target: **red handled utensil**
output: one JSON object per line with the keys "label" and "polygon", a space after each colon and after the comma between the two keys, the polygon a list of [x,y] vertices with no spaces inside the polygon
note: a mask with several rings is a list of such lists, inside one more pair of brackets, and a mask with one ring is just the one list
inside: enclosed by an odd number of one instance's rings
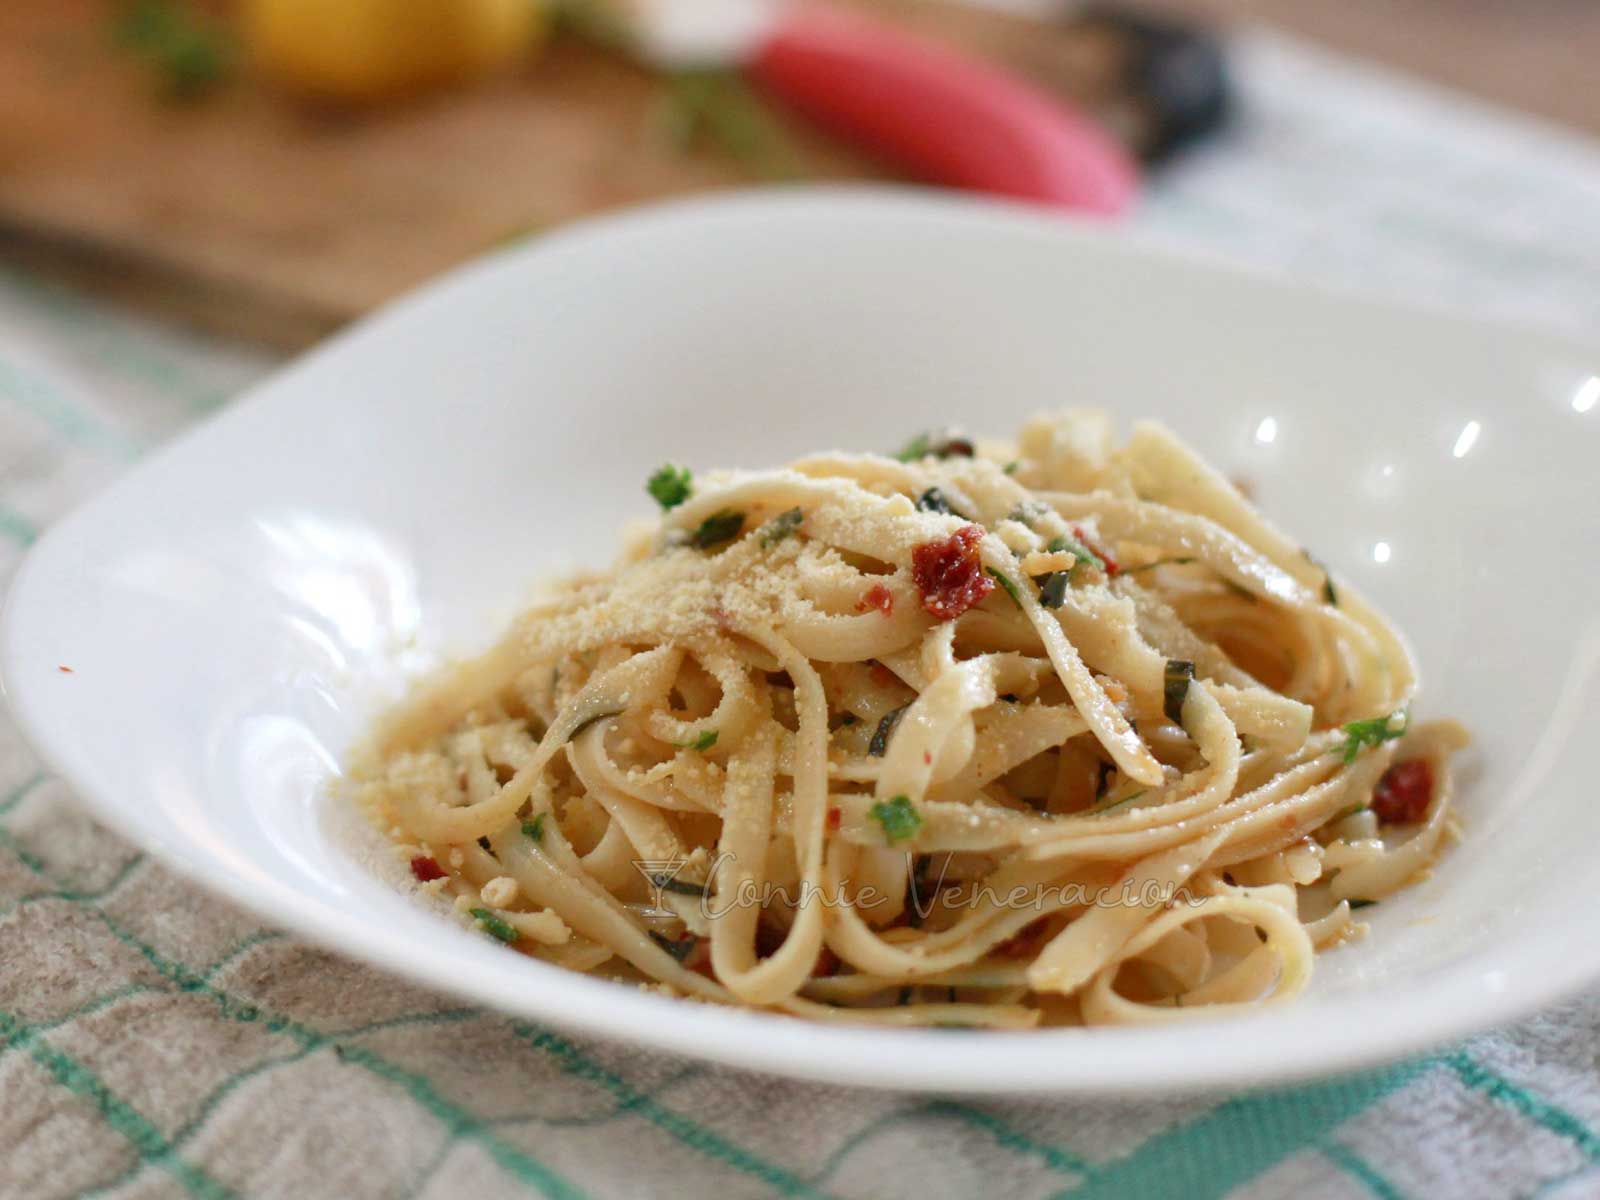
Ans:
{"label": "red handled utensil", "polygon": [[828,130],[933,182],[1091,214],[1114,215],[1128,206],[1137,191],[1138,169],[1130,153],[1105,130],[1060,98],[1006,70],[901,31],[889,23],[825,7],[770,0],[630,0],[632,48],[655,64],[673,69],[734,65],[771,96]]}

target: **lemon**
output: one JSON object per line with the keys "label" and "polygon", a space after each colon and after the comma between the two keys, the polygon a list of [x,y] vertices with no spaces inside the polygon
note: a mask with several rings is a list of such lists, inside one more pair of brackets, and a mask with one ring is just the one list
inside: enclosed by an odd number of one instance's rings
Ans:
{"label": "lemon", "polygon": [[242,32],[255,62],[270,78],[295,91],[320,100],[350,103],[374,102],[440,85],[466,81],[494,72],[524,56],[542,37],[544,22],[538,0],[244,0],[240,12]]}

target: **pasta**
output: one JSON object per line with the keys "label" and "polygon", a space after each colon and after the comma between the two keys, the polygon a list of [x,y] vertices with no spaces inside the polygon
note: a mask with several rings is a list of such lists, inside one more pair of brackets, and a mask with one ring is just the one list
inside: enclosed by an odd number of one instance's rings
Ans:
{"label": "pasta", "polygon": [[1158,424],[1143,423],[1118,447],[1105,414],[1078,411],[1030,420],[1012,446],[925,435],[896,457],[828,453],[770,471],[692,475],[667,466],[648,485],[665,513],[610,572],[573,578],[531,609],[490,653],[429,680],[387,717],[352,769],[356,798],[421,880],[481,931],[537,958],[699,999],[834,1021],[996,1028],[1165,1021],[1283,1002],[1305,988],[1316,951],[1364,932],[1352,912],[1419,879],[1452,832],[1450,757],[1467,739],[1455,723],[1410,721],[1416,675],[1408,646],[1378,612],[1256,513],[1242,493]]}

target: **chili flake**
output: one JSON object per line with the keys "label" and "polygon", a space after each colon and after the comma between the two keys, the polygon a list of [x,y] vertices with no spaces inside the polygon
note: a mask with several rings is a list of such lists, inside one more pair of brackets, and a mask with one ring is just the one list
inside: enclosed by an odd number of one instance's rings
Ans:
{"label": "chili flake", "polygon": [[875,609],[886,616],[892,615],[894,604],[893,594],[888,587],[880,583],[872,586],[860,599],[855,606],[858,612],[864,613]]}
{"label": "chili flake", "polygon": [[447,874],[434,858],[427,856],[415,856],[410,861],[410,868],[417,881],[425,883],[444,878]]}

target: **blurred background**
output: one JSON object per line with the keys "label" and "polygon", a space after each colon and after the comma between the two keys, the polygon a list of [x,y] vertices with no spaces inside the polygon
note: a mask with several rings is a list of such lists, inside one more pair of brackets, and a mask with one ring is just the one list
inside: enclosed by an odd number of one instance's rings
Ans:
{"label": "blurred background", "polygon": [[[1325,240],[1331,277],[1371,248],[1376,231],[1403,242],[1474,243],[1490,257],[1550,231],[1540,198],[1565,208],[1540,172],[1561,168],[1562,148],[1526,161],[1558,129],[1600,132],[1600,5],[1581,0],[1150,0],[1111,6],[1032,0],[829,0],[828,12],[856,20],[829,45],[764,46],[792,8],[759,0],[12,0],[0,8],[0,261],[189,326],[278,350],[300,348],[437,272],[494,246],[622,205],[711,188],[833,180],[918,179],[1088,210],[1143,231],[1281,267],[1318,250],[1286,241]],[[1013,168],[1031,150],[1008,144],[1009,126],[965,120],[968,71],[1059,107],[1066,139],[1043,153],[1074,159],[1037,195]],[[1460,271],[1433,250],[1403,252],[1393,275],[1440,274],[1436,288],[1460,301]],[[896,51],[931,52],[898,86]],[[1487,120],[1468,96],[1523,118]],[[1101,186],[1120,169],[1137,172],[1130,188]],[[1597,265],[1592,223],[1580,265]],[[906,96],[952,80],[953,95]]]}

